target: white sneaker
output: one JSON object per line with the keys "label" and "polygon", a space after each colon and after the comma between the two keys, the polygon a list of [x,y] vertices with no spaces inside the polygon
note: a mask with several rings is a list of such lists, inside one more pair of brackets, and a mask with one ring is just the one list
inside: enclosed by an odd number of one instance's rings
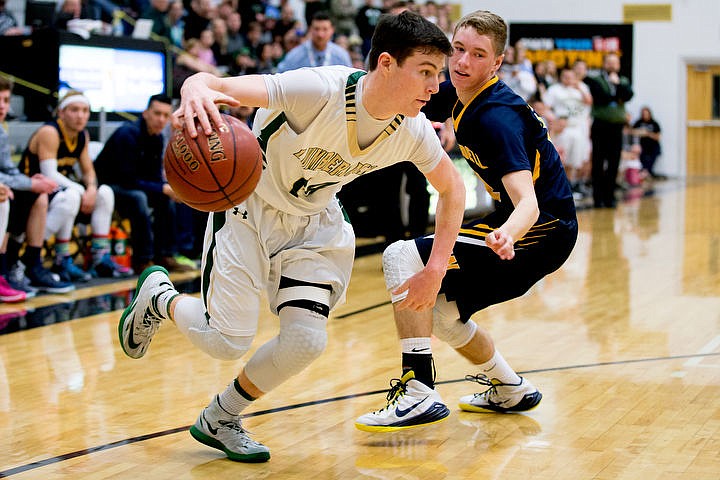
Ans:
{"label": "white sneaker", "polygon": [[388,403],[383,409],[363,415],[356,420],[355,425],[360,430],[372,432],[390,432],[433,424],[444,420],[450,413],[448,408],[444,405],[440,396],[436,390],[432,389],[415,379],[413,371],[409,371],[400,379],[392,379],[391,388],[387,396]]}
{"label": "white sneaker", "polygon": [[157,302],[160,295],[175,288],[168,276],[167,270],[159,266],[153,266],[143,271],[139,278],[133,300],[130,305],[126,308],[121,316],[118,328],[120,343],[125,354],[132,358],[141,358],[145,353],[154,335],[158,330],[164,317],[160,313]]}
{"label": "white sneaker", "polygon": [[230,416],[225,412],[221,412],[216,396],[209,406],[204,409],[190,430],[191,435],[201,443],[224,452],[230,460],[249,463],[257,463],[269,461],[270,456],[269,449],[262,444],[251,439],[242,426],[240,416],[234,417]]}
{"label": "white sneaker", "polygon": [[474,381],[490,388],[482,392],[461,397],[458,405],[462,410],[472,412],[485,412],[490,411],[503,413],[525,411],[529,410],[538,405],[542,398],[542,394],[527,380],[522,377],[519,384],[505,384],[496,379],[490,379],[484,374],[467,375],[465,380]]}

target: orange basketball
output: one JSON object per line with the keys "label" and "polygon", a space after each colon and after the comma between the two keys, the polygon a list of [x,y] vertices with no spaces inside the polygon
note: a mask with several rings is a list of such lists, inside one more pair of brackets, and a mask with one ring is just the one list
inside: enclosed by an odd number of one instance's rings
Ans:
{"label": "orange basketball", "polygon": [[262,152],[255,136],[245,123],[234,117],[222,114],[225,124],[215,130],[208,136],[198,127],[198,134],[196,138],[191,138],[184,129],[174,131],[164,156],[164,163],[167,180],[180,199],[185,203],[198,210],[210,212],[224,211],[244,201],[255,190],[262,171]]}

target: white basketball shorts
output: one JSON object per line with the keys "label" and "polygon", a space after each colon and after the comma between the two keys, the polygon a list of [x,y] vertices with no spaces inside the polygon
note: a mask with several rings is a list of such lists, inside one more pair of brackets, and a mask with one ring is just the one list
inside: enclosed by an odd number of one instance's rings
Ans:
{"label": "white basketball shorts", "polygon": [[277,313],[277,293],[281,276],[303,281],[331,285],[332,291],[329,308],[344,302],[354,260],[355,240],[353,229],[345,219],[339,203],[335,198],[322,213],[309,216],[296,216],[278,210],[253,193],[245,202],[229,210],[210,214],[205,234],[202,267],[201,292],[209,324],[227,335],[254,335],[256,331],[262,291],[266,291],[272,312]]}

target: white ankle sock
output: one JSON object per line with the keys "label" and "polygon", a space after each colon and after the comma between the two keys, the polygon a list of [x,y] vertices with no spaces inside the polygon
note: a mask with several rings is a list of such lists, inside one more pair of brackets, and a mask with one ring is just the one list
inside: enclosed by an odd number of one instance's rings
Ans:
{"label": "white ankle sock", "polygon": [[225,390],[216,397],[216,400],[222,410],[231,416],[237,416],[253,402],[247,399],[239,393],[235,386],[235,380],[227,386]]}
{"label": "white ankle sock", "polygon": [[159,294],[157,300],[157,304],[159,312],[165,319],[170,319],[169,310],[169,305],[172,299],[180,293],[173,288],[168,288],[167,290]]}
{"label": "white ankle sock", "polygon": [[510,366],[497,349],[496,348],[494,355],[488,362],[478,365],[481,371],[491,379],[495,378],[501,382],[507,384],[518,384],[522,381],[520,378]]}
{"label": "white ankle sock", "polygon": [[431,345],[431,339],[428,337],[417,337],[415,338],[404,338],[400,339],[402,353],[417,354],[432,354]]}

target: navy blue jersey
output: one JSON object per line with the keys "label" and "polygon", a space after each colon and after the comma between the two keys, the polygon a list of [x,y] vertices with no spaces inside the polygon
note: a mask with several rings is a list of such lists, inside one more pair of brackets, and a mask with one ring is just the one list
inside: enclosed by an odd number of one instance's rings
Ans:
{"label": "navy blue jersey", "polygon": [[452,116],[458,145],[463,156],[485,184],[486,189],[495,201],[497,212],[507,218],[512,212],[514,207],[502,182],[502,176],[517,171],[526,170],[531,171],[540,212],[538,223],[544,223],[553,219],[570,220],[575,218],[575,208],[569,183],[558,153],[549,139],[547,130],[543,122],[526,102],[495,76],[478,92],[467,105],[460,104],[451,81],[444,82],[423,111],[429,119],[442,122]]}
{"label": "navy blue jersey", "polygon": [[[463,156],[484,183],[487,190],[495,201],[496,210],[483,217],[464,224],[459,233],[440,292],[457,304],[461,320],[466,322],[476,311],[523,295],[540,279],[559,268],[569,257],[577,238],[577,222],[571,189],[558,154],[550,140],[544,124],[522,98],[495,77],[482,88],[466,106],[461,104],[451,83],[446,81],[424,110],[428,118],[440,122],[452,117],[459,147]],[[515,257],[510,260],[501,260],[485,243],[486,235],[503,225],[515,208],[502,182],[503,176],[523,169],[531,172],[540,212],[538,220],[523,237],[514,241]],[[432,249],[433,235],[415,239],[423,263],[427,262]]]}
{"label": "navy blue jersey", "polygon": [[[66,139],[60,126],[56,120],[52,120],[43,124],[53,126],[58,132],[60,141],[56,158],[58,172],[74,181],[79,182],[76,174],[75,165],[77,164],[86,144],[87,131],[79,132],[76,142],[70,142]],[[37,153],[30,152],[29,146],[29,141],[20,161],[18,167],[25,175],[30,176],[40,172],[39,159]]]}

